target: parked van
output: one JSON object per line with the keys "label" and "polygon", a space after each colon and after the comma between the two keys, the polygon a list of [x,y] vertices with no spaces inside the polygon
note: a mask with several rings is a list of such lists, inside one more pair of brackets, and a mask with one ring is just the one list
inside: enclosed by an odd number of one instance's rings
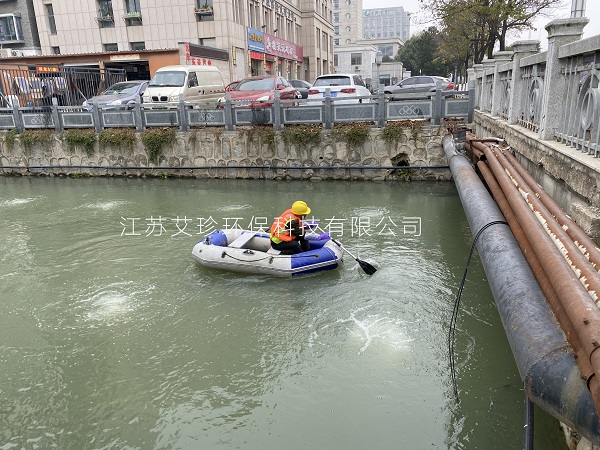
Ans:
{"label": "parked van", "polygon": [[160,67],[152,78],[143,96],[144,106],[155,109],[162,108],[176,108],[182,94],[185,104],[202,103],[212,103],[216,104],[218,99],[224,95],[224,84],[223,79],[217,67],[212,66],[178,65]]}

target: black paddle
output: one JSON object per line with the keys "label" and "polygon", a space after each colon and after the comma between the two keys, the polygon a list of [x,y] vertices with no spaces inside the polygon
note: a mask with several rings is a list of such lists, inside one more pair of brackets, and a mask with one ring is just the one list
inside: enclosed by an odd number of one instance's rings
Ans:
{"label": "black paddle", "polygon": [[369,275],[373,275],[377,270],[375,267],[368,263],[362,260],[361,260],[355,256],[349,251],[338,241],[333,238],[330,238],[330,239],[352,257],[354,258],[365,273]]}

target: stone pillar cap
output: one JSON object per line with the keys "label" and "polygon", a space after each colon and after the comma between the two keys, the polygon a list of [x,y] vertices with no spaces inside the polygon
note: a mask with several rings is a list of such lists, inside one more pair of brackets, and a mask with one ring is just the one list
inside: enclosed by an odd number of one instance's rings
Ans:
{"label": "stone pillar cap", "polygon": [[482,61],[482,65],[485,67],[486,66],[491,66],[495,64],[495,60],[493,59],[485,59]]}
{"label": "stone pillar cap", "polygon": [[498,51],[493,54],[494,58],[492,61],[504,62],[512,59],[513,53],[512,51]]}
{"label": "stone pillar cap", "polygon": [[576,18],[556,19],[548,23],[545,27],[548,33],[548,38],[559,36],[582,36],[584,27],[589,23],[589,19],[585,17]]}
{"label": "stone pillar cap", "polygon": [[540,46],[540,40],[520,40],[522,41],[517,41],[511,44],[512,50],[513,48],[514,53],[523,53],[530,52],[535,53],[539,52]]}

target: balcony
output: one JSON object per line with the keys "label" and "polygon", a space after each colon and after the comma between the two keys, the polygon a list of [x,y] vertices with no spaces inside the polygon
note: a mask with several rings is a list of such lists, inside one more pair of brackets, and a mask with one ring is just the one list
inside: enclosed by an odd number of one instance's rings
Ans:
{"label": "balcony", "polygon": [[110,14],[104,14],[100,12],[99,12],[96,18],[95,18],[100,27],[110,27],[114,26],[114,17]]}
{"label": "balcony", "polygon": [[138,19],[140,22],[142,17],[141,12],[137,11],[133,11],[123,14],[122,18],[126,20],[129,19]]}
{"label": "balcony", "polygon": [[125,21],[126,22],[126,26],[135,26],[142,25],[142,15],[140,11],[129,11],[122,15],[122,17]]}
{"label": "balcony", "polygon": [[197,16],[203,17],[214,16],[214,11],[212,5],[205,5],[201,7],[196,7],[195,6],[194,11]]}

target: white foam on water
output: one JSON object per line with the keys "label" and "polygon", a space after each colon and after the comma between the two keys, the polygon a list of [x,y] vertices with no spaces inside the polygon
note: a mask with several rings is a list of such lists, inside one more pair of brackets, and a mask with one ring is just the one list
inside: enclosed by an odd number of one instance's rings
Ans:
{"label": "white foam on water", "polygon": [[245,204],[231,204],[227,205],[220,205],[219,210],[222,211],[238,211],[243,209],[247,209],[251,208],[251,205]]}
{"label": "white foam on water", "polygon": [[413,339],[408,336],[404,331],[409,324],[408,322],[397,317],[392,317],[388,312],[384,313],[378,312],[368,312],[373,307],[367,306],[349,312],[348,318],[338,318],[332,323],[327,324],[312,332],[309,339],[309,345],[312,346],[320,340],[320,334],[325,332],[329,328],[336,328],[343,327],[348,331],[349,335],[353,340],[357,340],[362,344],[358,352],[359,355],[365,352],[375,343],[383,345],[396,351],[404,351],[410,348],[409,344]]}
{"label": "white foam on water", "polygon": [[31,198],[18,198],[7,200],[1,201],[0,203],[0,207],[10,207],[17,206],[29,203],[34,201],[38,199],[34,197],[29,197]]}
{"label": "white foam on water", "polygon": [[151,285],[146,289],[142,289],[134,285],[136,284],[125,282],[110,284],[91,293],[82,294],[77,302],[77,307],[80,311],[80,316],[87,322],[105,322],[112,323],[130,320],[135,311],[143,303],[143,299],[152,289]]}
{"label": "white foam on water", "polygon": [[103,201],[95,203],[83,205],[82,207],[88,209],[92,209],[111,210],[122,206],[127,204],[129,202],[122,200],[113,200],[109,201]]}

